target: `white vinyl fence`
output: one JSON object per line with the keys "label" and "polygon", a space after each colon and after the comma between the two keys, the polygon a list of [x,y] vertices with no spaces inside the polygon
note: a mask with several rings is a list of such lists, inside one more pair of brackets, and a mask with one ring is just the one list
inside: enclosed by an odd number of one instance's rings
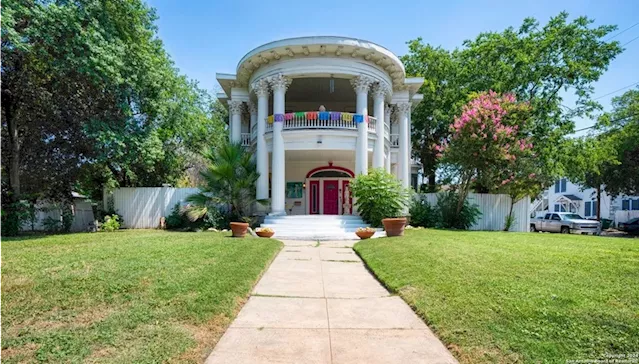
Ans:
{"label": "white vinyl fence", "polygon": [[155,228],[159,227],[161,217],[165,217],[170,215],[172,209],[176,203],[180,203],[184,204],[187,197],[200,191],[198,188],[149,187],[137,187],[135,188],[119,188],[109,194],[105,192],[103,200],[104,208],[108,209],[108,199],[112,198],[116,212],[121,217],[124,228]]}
{"label": "white vinyl fence", "polygon": [[[506,216],[508,215],[511,201],[509,195],[499,194],[485,194],[469,193],[468,198],[469,202],[477,205],[482,214],[478,221],[469,230],[481,230],[498,231],[503,230]],[[510,230],[510,231],[523,232],[529,231],[530,219],[529,211],[530,199],[528,196],[513,204],[513,213],[515,217],[515,221]],[[432,207],[436,207],[437,197],[437,193],[428,193],[422,195],[426,197],[426,200]]]}

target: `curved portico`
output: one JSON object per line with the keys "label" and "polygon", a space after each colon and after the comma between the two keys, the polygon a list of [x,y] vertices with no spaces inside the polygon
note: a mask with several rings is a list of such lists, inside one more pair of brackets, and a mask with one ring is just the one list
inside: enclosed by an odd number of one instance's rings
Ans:
{"label": "curved portico", "polygon": [[[403,64],[391,52],[373,43],[355,39],[336,37],[308,37],[282,40],[270,43],[252,50],[239,62],[236,75],[216,74],[224,92],[217,98],[228,101],[230,116],[229,125],[231,141],[255,147],[259,177],[256,196],[261,199],[271,198],[271,208],[268,212],[273,215],[321,213],[334,214],[352,214],[352,209],[344,204],[350,177],[345,176],[323,183],[330,189],[335,185],[338,209],[330,199],[319,200],[319,193],[326,192],[325,197],[335,195],[329,190],[319,190],[320,186],[306,177],[308,170],[336,165],[359,174],[367,173],[369,168],[384,168],[395,173],[405,186],[410,185],[410,106],[422,98],[415,93],[422,83],[422,79],[406,79]],[[327,209],[317,205],[327,204]]]}

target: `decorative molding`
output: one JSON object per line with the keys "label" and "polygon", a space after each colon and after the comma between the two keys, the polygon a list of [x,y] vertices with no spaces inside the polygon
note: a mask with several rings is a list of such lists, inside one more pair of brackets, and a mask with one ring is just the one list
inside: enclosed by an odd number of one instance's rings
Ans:
{"label": "decorative molding", "polygon": [[230,114],[235,115],[241,115],[244,109],[244,104],[242,101],[234,100],[229,100],[228,102],[230,113]]}
{"label": "decorative molding", "polygon": [[396,106],[397,110],[400,115],[407,114],[410,112],[411,108],[411,103],[407,102],[400,102],[396,104]]}
{"label": "decorative molding", "polygon": [[254,114],[257,113],[257,106],[254,101],[249,101],[247,105],[248,105],[248,110],[250,114]]}
{"label": "decorative molding", "polygon": [[386,96],[391,94],[391,90],[389,86],[385,83],[381,82],[376,82],[372,87],[372,94],[374,98],[376,97],[380,97],[385,98]]}
{"label": "decorative molding", "polygon": [[267,96],[268,98],[270,91],[270,87],[269,80],[265,78],[263,78],[256,81],[251,84],[251,90],[259,97],[263,96]]}
{"label": "decorative molding", "polygon": [[368,76],[362,75],[360,75],[350,80],[350,82],[356,93],[367,92],[369,88],[374,81],[374,79]]}
{"label": "decorative molding", "polygon": [[282,74],[280,72],[280,74],[273,76],[269,78],[269,83],[270,83],[273,90],[279,89],[283,89],[286,91],[292,81],[290,78],[286,77]]}
{"label": "decorative molding", "polygon": [[279,60],[281,58],[280,54],[279,54],[275,51],[271,50],[273,51],[270,52],[275,60]]}
{"label": "decorative molding", "polygon": [[387,107],[389,108],[389,113],[390,123],[396,124],[398,123],[398,119],[399,113],[397,108],[396,105],[391,104]]}
{"label": "decorative molding", "polygon": [[286,50],[289,57],[294,57],[295,55],[291,48],[288,47],[284,49]]}
{"label": "decorative molding", "polygon": [[329,162],[327,166],[318,167],[313,169],[308,172],[305,178],[311,178],[311,176],[317,172],[328,170],[331,171],[331,170],[340,171],[347,173],[352,177],[356,177],[353,171],[347,168],[333,165],[333,162]]}
{"label": "decorative molding", "polygon": [[337,47],[336,51],[335,55],[336,53],[336,56],[341,56],[343,49],[343,45],[342,47],[341,45]]}

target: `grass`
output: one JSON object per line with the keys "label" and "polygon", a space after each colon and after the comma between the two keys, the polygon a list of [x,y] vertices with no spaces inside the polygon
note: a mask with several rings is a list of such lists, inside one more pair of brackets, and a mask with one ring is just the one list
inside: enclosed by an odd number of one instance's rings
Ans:
{"label": "grass", "polygon": [[432,230],[411,230],[402,238],[372,239],[357,243],[354,248],[384,285],[407,301],[437,334],[462,363],[565,362],[578,359],[604,359],[613,354],[631,355],[638,352],[638,307],[639,299],[638,240],[574,235],[490,232],[463,232]]}
{"label": "grass", "polygon": [[88,233],[2,239],[2,363],[43,361],[52,362],[130,362],[147,363],[170,362],[201,362],[213,347],[242,305],[259,276],[281,247],[281,242],[269,239],[233,239],[222,233],[184,233],[139,230],[108,233]]}

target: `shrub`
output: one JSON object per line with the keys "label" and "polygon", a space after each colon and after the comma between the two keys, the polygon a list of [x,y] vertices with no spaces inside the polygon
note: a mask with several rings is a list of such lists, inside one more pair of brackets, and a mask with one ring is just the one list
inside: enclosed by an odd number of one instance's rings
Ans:
{"label": "shrub", "polygon": [[459,213],[457,211],[459,200],[459,193],[455,191],[450,191],[437,194],[436,210],[439,216],[437,226],[435,227],[450,229],[459,229],[466,230],[473,226],[482,214],[477,205],[470,203],[467,198],[462,202],[462,207]]}
{"label": "shrub", "polygon": [[30,219],[29,205],[21,200],[16,202],[12,202],[2,206],[1,217],[1,232],[2,236],[11,236],[18,235],[22,228],[23,224],[29,221]]}
{"label": "shrub", "polygon": [[115,214],[111,215],[106,215],[104,219],[104,221],[101,225],[99,230],[107,232],[112,232],[119,229],[120,227],[119,216]]}
{"label": "shrub", "polygon": [[411,217],[410,220],[410,224],[413,226],[417,226],[431,228],[436,227],[439,220],[439,215],[436,210],[428,203],[425,196],[419,195],[413,202],[410,208],[409,212]]}
{"label": "shrub", "polygon": [[43,226],[44,230],[51,233],[55,233],[60,231],[62,224],[60,220],[59,219],[55,219],[49,216],[43,220]]}
{"label": "shrub", "polygon": [[228,227],[230,221],[230,217],[218,208],[208,208],[203,216],[194,221],[190,220],[187,214],[191,207],[188,205],[183,207],[180,203],[176,203],[174,206],[170,215],[166,217],[166,227],[170,230],[199,230],[211,228],[222,229]]}
{"label": "shrub", "polygon": [[64,204],[61,207],[61,219],[62,217],[61,226],[61,231],[64,232],[70,232],[73,223],[74,217],[72,210],[70,205]]}
{"label": "shrub", "polygon": [[377,227],[381,226],[381,220],[387,218],[400,217],[404,210],[408,206],[410,190],[403,187],[400,182],[394,176],[382,169],[372,169],[365,175],[360,175],[356,177],[350,185],[353,195],[357,199],[356,204],[359,213],[366,222]]}

